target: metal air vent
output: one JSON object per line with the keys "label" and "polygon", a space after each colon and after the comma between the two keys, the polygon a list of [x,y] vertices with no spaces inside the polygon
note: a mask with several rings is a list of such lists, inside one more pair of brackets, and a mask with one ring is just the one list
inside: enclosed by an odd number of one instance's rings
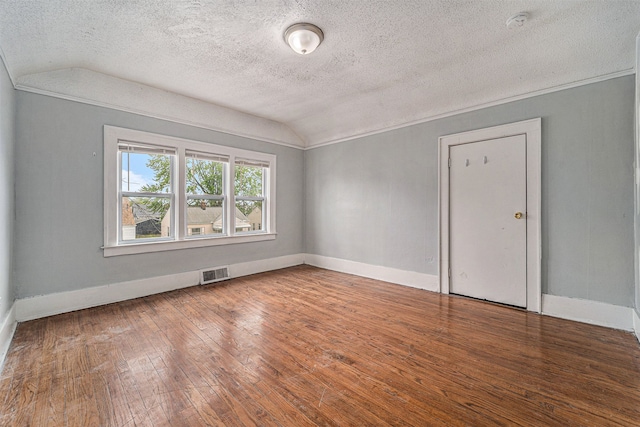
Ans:
{"label": "metal air vent", "polygon": [[200,271],[200,285],[204,285],[225,280],[230,279],[229,271],[227,266],[222,267],[217,267]]}

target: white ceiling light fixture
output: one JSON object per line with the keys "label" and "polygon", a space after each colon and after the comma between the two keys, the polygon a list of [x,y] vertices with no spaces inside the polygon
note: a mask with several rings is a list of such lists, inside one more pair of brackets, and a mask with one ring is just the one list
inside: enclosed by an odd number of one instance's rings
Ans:
{"label": "white ceiling light fixture", "polygon": [[298,23],[289,27],[284,34],[284,41],[290,46],[292,50],[299,54],[304,55],[312,53],[321,43],[324,37],[322,30],[313,24],[305,23]]}
{"label": "white ceiling light fixture", "polygon": [[526,12],[520,12],[510,17],[506,22],[506,24],[507,28],[512,29],[522,27],[529,17],[529,14]]}

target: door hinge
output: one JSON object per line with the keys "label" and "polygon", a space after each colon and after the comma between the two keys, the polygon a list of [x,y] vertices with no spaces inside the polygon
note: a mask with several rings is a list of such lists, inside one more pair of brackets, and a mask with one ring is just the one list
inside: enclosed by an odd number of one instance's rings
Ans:
{"label": "door hinge", "polygon": [[448,271],[448,277],[451,278],[451,268],[449,268]]}
{"label": "door hinge", "polygon": [[448,158],[448,167],[451,168],[451,158]]}

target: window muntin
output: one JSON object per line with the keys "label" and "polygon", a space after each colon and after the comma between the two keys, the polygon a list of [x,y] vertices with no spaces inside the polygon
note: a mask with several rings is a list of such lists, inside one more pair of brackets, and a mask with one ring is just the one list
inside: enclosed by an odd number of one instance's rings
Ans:
{"label": "window muntin", "polygon": [[[275,239],[275,155],[222,146],[109,126],[105,126],[105,204],[105,236],[104,255],[108,256],[269,240]],[[205,210],[216,207],[222,214],[207,223],[197,223],[188,219],[188,209],[193,208],[201,210],[204,204]],[[209,182],[205,186],[197,172],[205,168],[212,168],[223,172],[206,177]],[[250,171],[252,186],[246,187],[241,179],[236,180],[236,167],[240,168],[238,175]],[[137,218],[132,222],[122,209],[124,205]],[[151,161],[168,163],[170,167],[162,169]],[[157,209],[164,215],[157,219]]]}

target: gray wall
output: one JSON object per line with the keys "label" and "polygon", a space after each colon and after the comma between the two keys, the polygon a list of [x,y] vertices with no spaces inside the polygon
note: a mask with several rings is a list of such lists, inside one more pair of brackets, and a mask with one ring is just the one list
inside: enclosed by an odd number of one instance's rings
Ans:
{"label": "gray wall", "polygon": [[15,213],[14,206],[14,157],[15,137],[14,128],[15,106],[15,93],[4,64],[0,58],[0,197],[0,325],[5,318],[13,303],[14,297],[14,287],[12,281],[12,263],[13,233]]}
{"label": "gray wall", "polygon": [[[635,310],[640,318],[640,210],[636,207],[634,219],[635,231],[635,252],[634,256],[635,264]],[[635,82],[636,82],[635,95],[635,121],[636,127],[635,132],[635,153],[636,175],[640,169],[640,77],[636,71]],[[636,39],[636,70],[640,70],[640,35]],[[635,202],[640,205],[640,182],[634,189]],[[637,333],[640,338],[640,329]],[[635,179],[640,179],[637,175]]]}
{"label": "gray wall", "polygon": [[[543,293],[588,299],[626,306],[634,306],[633,235],[633,133],[634,77],[628,76],[408,127],[339,144],[303,151],[104,108],[18,91],[15,155],[13,149],[10,113],[2,113],[2,169],[0,188],[9,189],[14,185],[9,171],[15,158],[16,211],[13,282],[20,298],[193,270],[208,266],[249,261],[304,252],[437,275],[437,142],[438,136],[538,117],[543,117],[543,221]],[[102,125],[113,125],[278,154],[278,236],[275,241],[108,258],[102,256],[103,225],[102,196],[103,186]],[[11,200],[0,216],[3,232],[11,234]],[[12,256],[9,243],[0,250],[5,263]],[[1,94],[14,92],[5,76]],[[10,284],[1,290],[10,296]],[[2,280],[9,283],[7,267]],[[0,304],[6,303],[12,296],[4,297]]]}
{"label": "gray wall", "polygon": [[[15,277],[17,297],[21,298],[195,270],[202,268],[301,253],[303,249],[302,227],[303,151],[295,149],[109,109],[18,91],[16,123],[16,208]],[[105,124],[277,154],[277,237],[275,241],[251,243],[105,258],[100,248],[103,244],[103,128]]]}
{"label": "gray wall", "polygon": [[438,255],[437,237],[438,187],[437,156],[438,137],[450,134],[538,117],[542,117],[542,191],[543,293],[587,299],[631,307],[634,303],[633,168],[634,76],[627,76],[441,119],[347,142],[305,151],[305,250],[309,253],[436,275]]}

